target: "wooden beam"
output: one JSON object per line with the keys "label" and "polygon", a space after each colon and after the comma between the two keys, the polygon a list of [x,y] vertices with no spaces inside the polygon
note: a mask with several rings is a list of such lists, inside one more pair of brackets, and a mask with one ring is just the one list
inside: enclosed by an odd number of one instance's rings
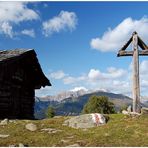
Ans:
{"label": "wooden beam", "polygon": [[136,32],[134,35],[133,33],[133,40],[132,38],[133,42],[133,112],[141,113],[140,112],[140,108],[141,110],[140,105],[140,93],[139,78],[139,59],[138,44],[138,36]]}
{"label": "wooden beam", "polygon": [[117,53],[117,57],[124,56],[133,56],[133,51],[131,51],[119,50],[118,55]]}
{"label": "wooden beam", "polygon": [[139,53],[139,55],[143,56],[147,56],[148,54],[148,50],[142,50],[138,51]]}
{"label": "wooden beam", "polygon": [[[130,51],[120,50],[117,55],[117,57],[126,56],[133,56],[133,51]],[[139,50],[138,52],[140,56],[148,56],[148,50]]]}
{"label": "wooden beam", "polygon": [[120,50],[126,50],[126,49],[132,41],[132,36],[127,42]]}
{"label": "wooden beam", "polygon": [[144,43],[140,37],[138,35],[138,45],[142,48],[140,49],[147,50],[148,50],[148,46]]}

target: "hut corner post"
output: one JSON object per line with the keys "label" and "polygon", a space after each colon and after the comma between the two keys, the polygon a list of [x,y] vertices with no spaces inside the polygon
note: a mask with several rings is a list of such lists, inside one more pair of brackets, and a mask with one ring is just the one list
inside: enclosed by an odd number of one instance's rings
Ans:
{"label": "hut corner post", "polygon": [[132,39],[133,43],[133,112],[141,113],[140,112],[141,109],[140,104],[140,91],[139,76],[139,58],[138,43],[138,35],[136,34],[134,34]]}

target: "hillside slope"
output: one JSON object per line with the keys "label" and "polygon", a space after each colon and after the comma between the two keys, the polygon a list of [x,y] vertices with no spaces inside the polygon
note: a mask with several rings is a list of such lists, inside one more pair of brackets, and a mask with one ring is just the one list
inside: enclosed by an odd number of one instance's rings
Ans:
{"label": "hillside slope", "polygon": [[121,94],[116,94],[109,92],[99,91],[95,91],[97,92],[92,92],[88,94],[79,95],[78,97],[74,96],[66,98],[59,102],[51,100],[52,101],[36,101],[35,108],[35,114],[37,118],[41,118],[40,119],[45,117],[45,111],[49,105],[55,108],[56,112],[56,115],[76,115],[80,114],[83,108],[83,107],[87,102],[90,96],[94,95],[101,96],[107,96],[111,102],[112,101],[115,105],[116,109],[116,111],[119,111],[121,107],[125,105],[129,105],[132,104],[132,100],[128,97]]}
{"label": "hillside slope", "polygon": [[[148,146],[148,125],[147,127],[148,120],[148,116],[142,116],[138,118],[133,118],[120,114],[113,114],[115,115],[110,115],[109,114],[110,118],[109,122],[105,125],[92,128],[86,130],[78,129],[74,129],[66,126],[62,126],[62,124],[66,119],[71,117],[57,117],[52,119],[36,120],[15,120],[15,122],[10,122],[6,125],[2,126],[1,124],[0,127],[0,135],[3,134],[9,135],[9,137],[4,138],[0,138],[0,146],[4,146],[7,147],[11,145],[17,145],[20,143],[22,143],[27,146],[32,147],[49,146],[47,147],[56,146],[67,146],[71,145],[76,144],[80,146],[86,146],[91,147],[89,146],[100,147],[110,146],[115,147],[115,146],[130,147],[141,147]],[[33,132],[30,131],[25,128],[26,123],[32,123],[37,125],[37,130]],[[50,129],[48,128],[56,130],[57,132],[53,133],[47,132],[49,131],[44,129]]]}

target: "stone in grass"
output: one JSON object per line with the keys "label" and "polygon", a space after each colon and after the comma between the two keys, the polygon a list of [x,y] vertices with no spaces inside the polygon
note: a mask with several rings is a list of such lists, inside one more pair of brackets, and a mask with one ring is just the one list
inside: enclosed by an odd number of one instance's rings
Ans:
{"label": "stone in grass", "polygon": [[21,147],[25,147],[25,145],[21,143],[19,143],[18,146]]}
{"label": "stone in grass", "polygon": [[37,126],[36,125],[32,123],[29,123],[25,125],[25,128],[30,131],[36,131],[37,130]]}
{"label": "stone in grass", "polygon": [[122,114],[127,115],[129,114],[129,112],[125,110],[124,111],[123,109]]}
{"label": "stone in grass", "polygon": [[97,113],[94,113],[90,114],[86,114],[78,116],[73,117],[65,121],[63,125],[66,125],[73,128],[80,128],[85,129],[95,127],[97,126],[106,124],[106,119],[104,115]]}
{"label": "stone in grass", "polygon": [[46,129],[41,129],[41,131],[47,131],[49,134],[52,133],[62,132],[62,130],[51,128],[44,128]]}
{"label": "stone in grass", "polygon": [[142,107],[141,110],[141,114],[148,114],[148,108],[144,107]]}
{"label": "stone in grass", "polygon": [[9,145],[9,147],[28,147],[28,145],[25,145],[21,143],[17,144]]}
{"label": "stone in grass", "polygon": [[3,120],[0,122],[0,125],[7,125],[9,121],[7,118]]}
{"label": "stone in grass", "polygon": [[66,146],[67,147],[79,147],[81,146],[77,143],[75,144],[74,144]]}
{"label": "stone in grass", "polygon": [[0,138],[6,138],[10,136],[11,135],[8,135],[0,134]]}

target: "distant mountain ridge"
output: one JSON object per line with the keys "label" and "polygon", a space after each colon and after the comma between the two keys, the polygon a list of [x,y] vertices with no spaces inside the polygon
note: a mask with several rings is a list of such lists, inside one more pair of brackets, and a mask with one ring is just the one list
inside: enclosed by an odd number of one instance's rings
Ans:
{"label": "distant mountain ridge", "polygon": [[48,106],[51,106],[55,108],[57,116],[58,115],[76,115],[80,114],[83,108],[83,107],[87,102],[90,96],[94,95],[101,96],[107,96],[115,105],[117,112],[121,107],[122,106],[127,105],[131,105],[132,103],[132,99],[128,97],[121,94],[117,94],[109,92],[108,92],[105,90],[99,90],[95,91],[89,90],[79,90],[77,91],[72,91],[66,92],[59,94],[53,98],[52,96],[48,96],[43,98],[37,97],[36,96],[35,111],[35,116],[38,118],[44,118],[45,116],[45,112]]}
{"label": "distant mountain ridge", "polygon": [[75,97],[75,98],[83,95],[92,93],[97,92],[108,92],[108,91],[103,89],[101,90],[94,90],[96,91],[92,90],[88,90],[84,88],[79,88],[81,89],[75,89],[77,90],[73,89],[69,91],[63,91],[59,93],[56,95],[49,96],[39,97],[37,97],[41,99],[39,100],[46,101],[55,101],[62,102],[60,101],[67,99],[65,98]]}

